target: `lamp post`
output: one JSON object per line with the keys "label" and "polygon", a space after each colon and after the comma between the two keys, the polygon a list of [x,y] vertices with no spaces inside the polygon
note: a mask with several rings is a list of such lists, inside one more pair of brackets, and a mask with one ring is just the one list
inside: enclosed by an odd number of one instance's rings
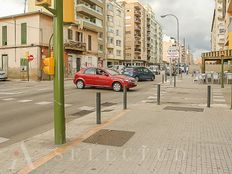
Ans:
{"label": "lamp post", "polygon": [[178,72],[177,72],[179,76],[180,62],[180,48],[179,41],[180,37],[179,39],[180,36],[179,31],[179,21],[177,17],[178,16],[176,16],[172,14],[165,14],[167,15],[162,15],[161,18],[164,18],[168,16],[171,16],[175,18],[177,22],[177,36],[178,50],[179,54],[178,61]]}

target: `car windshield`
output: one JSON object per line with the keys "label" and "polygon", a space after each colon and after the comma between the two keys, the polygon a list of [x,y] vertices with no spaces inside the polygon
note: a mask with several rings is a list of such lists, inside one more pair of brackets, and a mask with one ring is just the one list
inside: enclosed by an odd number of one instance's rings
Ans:
{"label": "car windshield", "polygon": [[120,73],[115,70],[111,69],[107,69],[107,72],[111,75],[120,75],[118,74]]}

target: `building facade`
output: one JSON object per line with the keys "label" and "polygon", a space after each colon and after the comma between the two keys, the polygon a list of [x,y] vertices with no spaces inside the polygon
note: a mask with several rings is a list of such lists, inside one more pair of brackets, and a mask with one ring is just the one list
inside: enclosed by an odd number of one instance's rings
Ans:
{"label": "building facade", "polygon": [[162,61],[165,63],[169,63],[170,61],[168,57],[168,51],[170,47],[176,44],[176,43],[175,39],[172,38],[166,35],[164,35],[163,38],[163,47],[162,58],[163,56]]}
{"label": "building facade", "polygon": [[106,24],[105,32],[106,38],[106,56],[107,66],[110,66],[123,64],[124,58],[124,7],[120,4],[118,3],[114,0],[106,0],[106,20],[105,18]]}
{"label": "building facade", "polygon": [[142,65],[146,65],[147,63],[147,12],[143,5],[139,2],[129,1],[124,1],[125,15],[125,59],[124,61],[126,65],[138,65],[136,66]]}
{"label": "building facade", "polygon": [[[42,12],[32,12],[30,13],[22,14],[4,17],[0,18],[0,36],[1,40],[0,47],[0,66],[7,71],[8,77],[13,78],[23,79],[29,74],[31,78],[38,80],[42,79],[44,75],[42,71],[42,58],[48,56],[48,51],[49,41],[52,36],[52,16]],[[32,55],[34,58],[28,65],[26,60],[28,55]]]}
{"label": "building facade", "polygon": [[215,0],[215,9],[214,11],[212,24],[211,31],[211,50],[214,51],[218,51],[223,49],[225,41],[225,24],[223,14],[223,0]]}
{"label": "building facade", "polygon": [[163,35],[162,28],[158,21],[156,21],[156,28],[155,32],[156,30],[156,34],[157,38],[156,36],[155,52],[157,63],[162,63],[163,59],[162,60],[163,56]]}
{"label": "building facade", "polygon": [[[64,20],[71,17],[66,16],[67,11],[72,11],[67,15],[73,15],[75,20],[69,23],[70,29],[70,33],[73,27],[74,35],[77,29],[84,36],[86,36],[85,44],[88,45],[87,41],[90,42],[94,49],[95,49],[95,43],[97,43],[97,50],[93,50],[88,51],[84,54],[77,52],[74,48],[73,52],[75,52],[76,56],[73,56],[73,53],[69,55],[71,51],[69,49],[68,56],[69,58],[74,57],[81,57],[81,62],[88,60],[87,62],[81,64],[81,65],[96,66],[103,66],[105,58],[105,31],[104,33],[105,25],[105,0],[91,0],[93,1],[85,0],[68,0],[64,5]],[[28,11],[36,11],[38,10],[47,12],[47,10],[42,7],[35,6],[34,0],[28,0]],[[54,1],[52,1],[52,6],[54,5]],[[72,60],[75,62],[80,60]],[[97,41],[94,39],[97,38]],[[64,39],[67,40],[67,38]]]}

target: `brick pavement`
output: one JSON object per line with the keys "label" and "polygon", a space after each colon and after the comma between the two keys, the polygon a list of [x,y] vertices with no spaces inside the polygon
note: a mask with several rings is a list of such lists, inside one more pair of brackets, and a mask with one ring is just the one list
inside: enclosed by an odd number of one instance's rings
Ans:
{"label": "brick pavement", "polygon": [[[232,123],[231,112],[225,102],[221,89],[215,85],[213,88],[213,103],[212,108],[206,108],[206,85],[193,84],[191,78],[186,78],[177,82],[178,88],[173,88],[166,84],[162,85],[161,106],[155,105],[156,96],[153,90],[149,91],[151,95],[146,100],[140,101],[135,105],[131,106],[129,110],[125,115],[106,127],[107,129],[118,130],[131,131],[135,132],[134,136],[124,145],[120,147],[82,143],[75,145],[69,150],[64,153],[57,156],[31,172],[32,173],[56,174],[61,173],[74,174],[78,173],[85,174],[148,174],[152,173],[157,174],[228,174],[232,173]],[[165,106],[175,106],[204,108],[204,112],[187,112],[164,110]]]}

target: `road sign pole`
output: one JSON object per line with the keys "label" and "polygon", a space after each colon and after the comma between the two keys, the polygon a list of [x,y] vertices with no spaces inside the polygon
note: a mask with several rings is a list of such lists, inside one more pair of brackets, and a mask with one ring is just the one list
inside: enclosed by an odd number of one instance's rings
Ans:
{"label": "road sign pole", "polygon": [[54,126],[55,144],[60,145],[58,144],[63,144],[66,142],[65,133],[65,117],[64,96],[64,70],[63,51],[64,53],[63,46],[63,0],[55,0],[54,3],[55,10],[54,21],[54,51],[55,63],[54,84]]}

